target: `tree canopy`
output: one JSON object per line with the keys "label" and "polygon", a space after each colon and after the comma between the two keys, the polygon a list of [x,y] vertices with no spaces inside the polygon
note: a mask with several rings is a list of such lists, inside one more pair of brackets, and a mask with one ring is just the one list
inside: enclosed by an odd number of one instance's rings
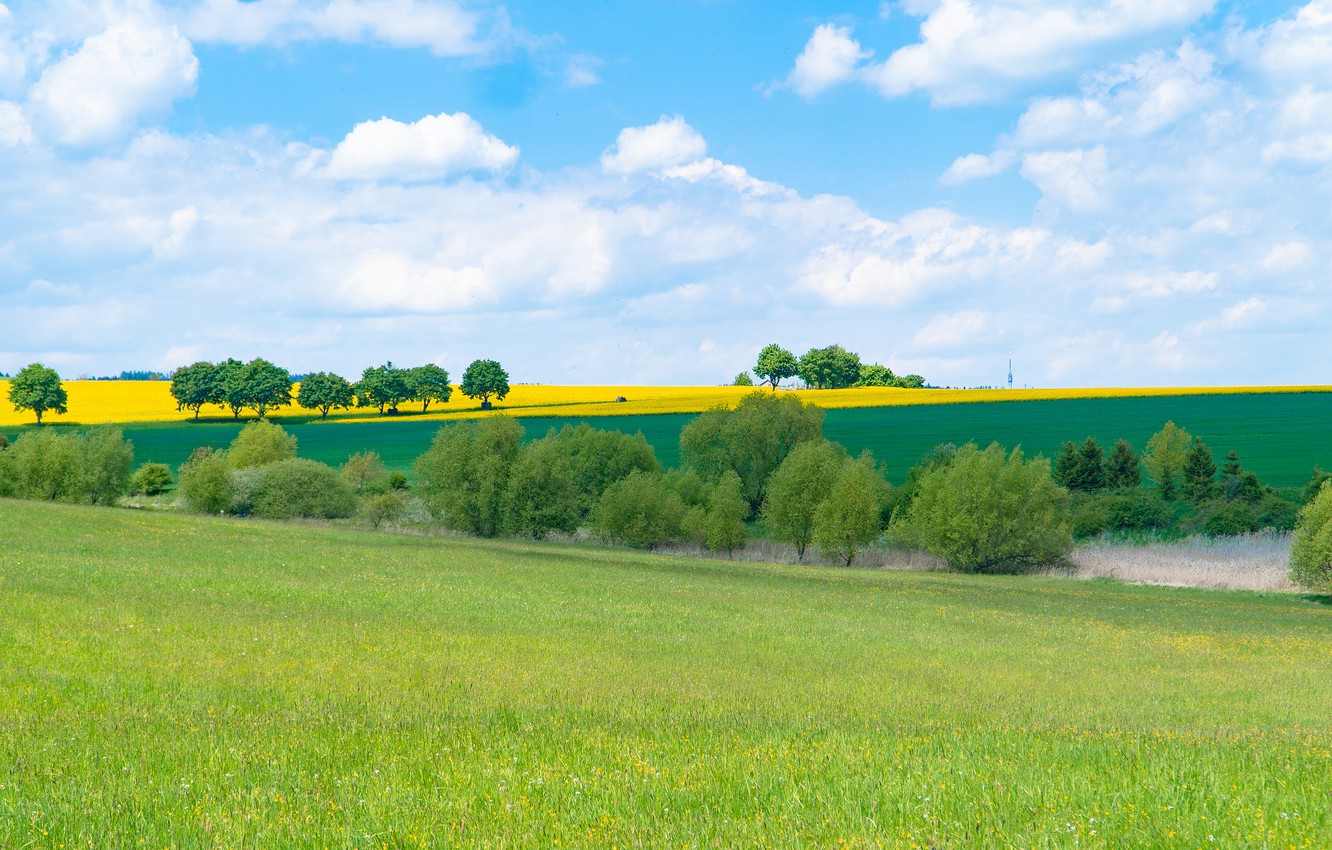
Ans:
{"label": "tree canopy", "polygon": [[753,373],[759,377],[775,391],[779,382],[784,379],[795,376],[797,372],[797,360],[793,353],[775,343],[764,347],[758,357]]}
{"label": "tree canopy", "polygon": [[67,395],[57,371],[38,363],[33,363],[20,370],[9,382],[8,396],[16,411],[30,410],[36,414],[37,425],[41,424],[43,414],[49,410],[57,414],[67,413]]}
{"label": "tree canopy", "polygon": [[797,373],[803,382],[814,389],[834,389],[851,387],[860,380],[861,365],[859,356],[838,345],[833,345],[820,349],[812,348],[801,357],[797,365]]}
{"label": "tree canopy", "polygon": [[338,375],[326,372],[319,372],[308,375],[300,382],[297,394],[296,403],[302,408],[319,411],[322,418],[326,418],[331,409],[338,408],[347,409],[355,403],[355,394],[350,382]]}
{"label": "tree canopy", "polygon": [[464,373],[459,390],[467,397],[480,400],[482,407],[488,407],[492,396],[497,400],[503,400],[510,391],[508,374],[496,360],[478,359],[469,364]]}

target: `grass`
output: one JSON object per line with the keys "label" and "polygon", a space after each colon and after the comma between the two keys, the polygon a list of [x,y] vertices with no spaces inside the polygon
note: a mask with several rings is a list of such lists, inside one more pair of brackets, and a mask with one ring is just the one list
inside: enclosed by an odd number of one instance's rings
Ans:
{"label": "grass", "polygon": [[[1169,419],[1209,443],[1219,464],[1228,450],[1237,450],[1244,465],[1274,487],[1295,487],[1305,484],[1316,465],[1332,469],[1332,393],[1272,393],[1256,395],[1239,394],[1067,399],[1004,403],[980,403],[831,409],[826,412],[825,434],[856,453],[868,448],[888,469],[890,477],[900,484],[907,470],[939,442],[1021,445],[1028,454],[1053,457],[1063,441],[1095,436],[1107,449],[1121,436],[1142,451],[1148,438]],[[325,423],[307,420],[283,420],[282,425],[299,438],[301,455],[336,466],[356,451],[377,450],[390,468],[408,470],[443,423],[439,420],[404,416],[389,421]],[[123,429],[136,446],[136,462],[155,461],[177,466],[199,445],[227,446],[241,426],[229,422],[175,423],[142,424]],[[595,417],[520,417],[530,439],[543,436],[549,428],[587,420],[596,427],[643,432],[666,466],[679,464],[679,432],[692,417],[689,413]]]}
{"label": "grass", "polygon": [[552,846],[1318,847],[1332,831],[1331,622],[1328,608],[1297,596],[1152,588],[1044,577],[988,577],[742,565],[571,546],[481,542],[19,502],[0,503],[0,847],[510,847]]}

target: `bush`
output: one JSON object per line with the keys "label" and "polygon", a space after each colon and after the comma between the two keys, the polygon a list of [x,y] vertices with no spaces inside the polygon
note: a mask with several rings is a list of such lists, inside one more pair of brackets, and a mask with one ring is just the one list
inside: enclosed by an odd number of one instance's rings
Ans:
{"label": "bush", "polygon": [[177,491],[184,506],[189,510],[201,513],[220,513],[232,509],[234,495],[232,481],[225,451],[216,451],[205,448],[195,450],[188,461],[179,468]]}
{"label": "bush", "polygon": [[359,494],[380,494],[390,489],[390,476],[378,453],[374,451],[353,453],[340,468],[341,474],[353,491]]}
{"label": "bush", "polygon": [[739,477],[729,470],[713,488],[708,498],[706,511],[702,511],[701,526],[703,546],[712,551],[726,551],[728,558],[734,550],[743,546],[745,538],[745,528],[743,520],[748,507],[742,495]]}
{"label": "bush", "polygon": [[849,567],[855,556],[864,546],[878,537],[880,532],[879,482],[883,480],[873,465],[872,459],[865,456],[860,460],[843,462],[829,489],[827,496],[816,511],[813,533],[813,539],[824,557],[840,561]]}
{"label": "bush", "polygon": [[388,482],[388,486],[391,491],[404,491],[408,489],[408,479],[406,475],[398,471],[393,471],[389,473]]}
{"label": "bush", "polygon": [[227,456],[230,466],[235,469],[267,465],[279,461],[295,457],[297,449],[297,440],[295,436],[288,433],[278,425],[262,419],[245,426],[233,441],[227,452]]}
{"label": "bush", "polygon": [[257,516],[280,519],[299,518],[331,519],[353,516],[357,507],[354,493],[338,471],[327,465],[307,459],[290,458],[266,466],[262,470],[262,475],[253,498],[253,513]]}
{"label": "bush", "polygon": [[170,469],[166,464],[149,462],[141,465],[130,478],[130,493],[152,496],[161,494],[170,487],[172,480]]}
{"label": "bush", "polygon": [[522,448],[523,427],[509,416],[498,415],[479,420],[447,425],[440,428],[427,452],[416,460],[414,467],[418,493],[432,515],[454,529],[482,536],[495,536],[505,527],[505,505],[510,471]]}
{"label": "bush", "polygon": [[1069,509],[1070,532],[1075,539],[1083,539],[1101,534],[1112,527],[1108,500],[1093,494],[1076,492],[1070,494]]}
{"label": "bush", "polygon": [[1204,517],[1199,527],[1203,533],[1213,536],[1231,536],[1258,531],[1264,527],[1261,517],[1252,505],[1240,500],[1218,502]]}
{"label": "bush", "polygon": [[658,474],[635,471],[626,478],[614,483],[607,488],[592,515],[592,531],[602,540],[646,549],[685,538],[683,525],[685,508],[679,497],[666,486],[663,477]]}
{"label": "bush", "polygon": [[1051,480],[1048,463],[1042,459],[1026,462],[1019,448],[1007,455],[997,443],[982,451],[972,443],[959,449],[952,461],[924,474],[917,484],[917,492],[906,513],[895,520],[890,530],[896,538],[945,560],[956,569],[968,572],[1018,570],[1059,561],[1072,549],[1066,492]]}
{"label": "bush", "polygon": [[100,429],[83,437],[85,493],[89,501],[94,504],[114,504],[128,491],[133,459],[133,448],[118,429]]}
{"label": "bush", "polygon": [[842,467],[851,461],[839,444],[820,439],[801,443],[794,448],[771,475],[765,487],[766,494],[762,510],[763,522],[778,538],[792,543],[796,548],[798,561],[802,561],[807,547],[814,537],[815,515],[829,493]]}
{"label": "bush", "polygon": [[1111,530],[1166,529],[1176,521],[1175,510],[1163,499],[1159,492],[1139,489],[1131,489],[1111,493],[1103,499],[1107,510],[1107,528]]}
{"label": "bush", "polygon": [[127,492],[133,457],[132,444],[124,440],[120,430],[100,429],[87,434],[63,434],[49,430],[27,432],[3,452],[4,464],[0,474],[0,494],[31,499],[113,504]]}
{"label": "bush", "polygon": [[1332,591],[1332,484],[1324,483],[1317,496],[1301,510],[1292,541],[1289,572],[1290,580],[1300,586],[1313,590],[1325,592]]}
{"label": "bush", "polygon": [[361,513],[374,529],[378,529],[381,524],[387,523],[391,524],[396,522],[405,514],[407,505],[407,496],[399,490],[389,490],[389,491],[372,496],[363,503]]}

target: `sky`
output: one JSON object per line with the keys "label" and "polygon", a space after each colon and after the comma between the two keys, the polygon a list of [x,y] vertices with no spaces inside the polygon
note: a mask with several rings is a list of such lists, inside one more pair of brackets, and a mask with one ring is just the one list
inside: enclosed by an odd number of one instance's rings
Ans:
{"label": "sky", "polygon": [[1328,384],[1332,313],[1332,4],[1205,0],[842,0],[40,0],[0,4],[0,372],[40,361],[71,377],[174,368],[199,360],[264,357],[297,373],[327,370],[355,379],[368,365],[439,363],[457,379],[472,359],[499,359],[515,383],[726,384],[772,342],[799,353],[834,343],[940,386],[1003,386],[1011,362],[1015,387]]}

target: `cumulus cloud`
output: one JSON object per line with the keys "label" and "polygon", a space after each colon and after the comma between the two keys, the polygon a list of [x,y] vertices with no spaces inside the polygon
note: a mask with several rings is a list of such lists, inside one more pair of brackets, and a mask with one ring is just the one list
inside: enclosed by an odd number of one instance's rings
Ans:
{"label": "cumulus cloud", "polygon": [[603,153],[601,160],[602,167],[607,173],[624,175],[647,171],[657,171],[697,161],[705,156],[707,147],[704,138],[678,115],[670,117],[664,116],[653,125],[626,128],[620,132],[614,145]]}
{"label": "cumulus cloud", "polygon": [[488,53],[513,33],[502,13],[489,18],[453,2],[437,0],[205,0],[185,15],[183,26],[190,37],[200,42],[250,46],[262,44],[281,45],[294,42],[327,39],[348,42],[374,42],[399,47],[424,47],[441,56],[468,56]]}
{"label": "cumulus cloud", "polygon": [[817,27],[796,61],[793,69],[787,77],[786,85],[805,98],[811,98],[832,86],[849,80],[856,74],[858,65],[873,54],[864,50],[851,36],[850,28],[827,23]]}
{"label": "cumulus cloud", "polygon": [[1107,151],[1104,145],[1089,149],[1044,151],[1026,154],[1022,159],[1021,174],[1039,188],[1042,193],[1077,211],[1089,211],[1102,207],[1102,193],[1107,181]]}
{"label": "cumulus cloud", "polygon": [[142,117],[165,111],[174,100],[193,93],[198,73],[198,62],[189,43],[176,27],[165,22],[148,7],[139,7],[83,41],[78,49],[46,68],[30,93],[30,108],[38,124],[58,142],[69,145],[82,145],[111,139],[129,132]]}
{"label": "cumulus cloud", "polygon": [[481,125],[466,113],[443,113],[408,124],[387,117],[357,124],[332,152],[322,175],[336,179],[363,179],[430,180],[469,170],[499,172],[511,166],[519,156],[518,149],[485,132]]}
{"label": "cumulus cloud", "polygon": [[914,336],[913,343],[923,348],[948,348],[967,344],[974,341],[980,333],[986,330],[989,318],[985,312],[977,310],[968,310],[955,313],[937,316],[924,325]]}

